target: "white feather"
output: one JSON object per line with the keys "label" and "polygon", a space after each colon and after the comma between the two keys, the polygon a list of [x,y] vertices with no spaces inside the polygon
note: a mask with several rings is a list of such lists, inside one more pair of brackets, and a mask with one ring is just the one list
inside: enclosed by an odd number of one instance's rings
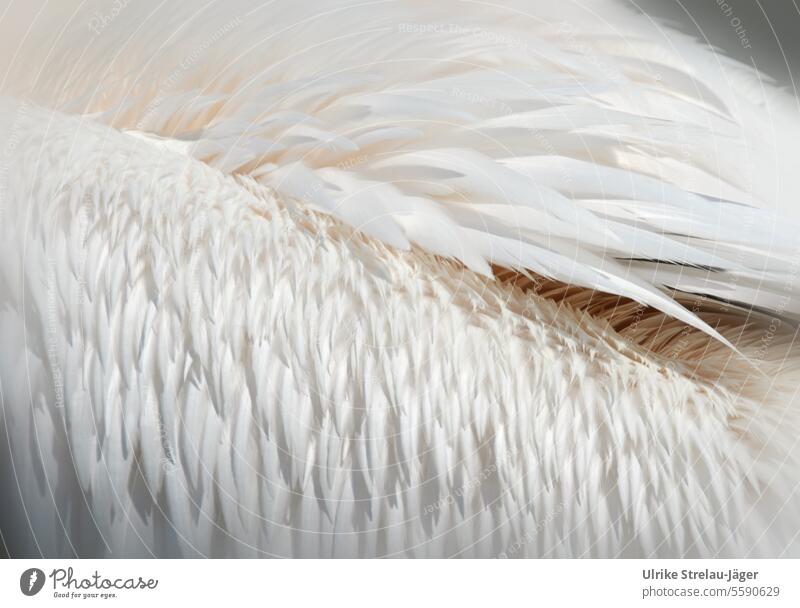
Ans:
{"label": "white feather", "polygon": [[[21,479],[7,517],[16,522],[9,543],[27,554],[200,556],[685,556],[797,555],[797,355],[788,319],[800,311],[790,286],[796,273],[797,183],[792,151],[800,129],[784,95],[757,86],[759,74],[606,2],[513,2],[491,7],[468,2],[237,2],[205,7],[137,2],[87,37],[86,24],[101,4],[47,9],[51,24],[34,23],[30,42],[1,24],[0,31],[27,59],[24,66],[4,56],[0,125],[3,141],[0,224],[0,376],[7,433],[0,433]],[[667,314],[635,318],[628,327],[657,343],[650,352],[608,324],[564,303],[545,299],[495,278],[498,267],[632,299]],[[731,302],[718,327],[674,299],[674,290]],[[746,354],[768,377],[759,377],[729,349],[689,330],[685,323]],[[773,311],[775,328],[759,326],[742,311],[754,306]],[[592,13],[602,10],[625,37]]]}

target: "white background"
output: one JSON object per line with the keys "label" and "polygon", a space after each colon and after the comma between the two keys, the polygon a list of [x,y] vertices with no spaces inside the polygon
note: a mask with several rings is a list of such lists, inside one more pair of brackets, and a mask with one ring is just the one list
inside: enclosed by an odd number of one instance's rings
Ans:
{"label": "white background", "polygon": [[[298,606],[397,607],[408,608],[490,606],[702,606],[800,606],[799,560],[408,560],[297,560],[275,561],[237,560],[4,560],[0,562],[0,606],[192,606]],[[779,597],[737,598],[642,599],[643,587],[726,587],[733,583],[710,581],[645,581],[641,570],[649,568],[728,570],[734,568],[758,571],[757,586],[780,586]],[[96,569],[105,578],[159,578],[156,590],[120,591],[116,599],[54,599],[50,571],[71,566],[75,569],[75,578],[92,575]],[[44,587],[37,596],[27,597],[20,592],[19,579],[24,570],[36,566],[49,575]]]}

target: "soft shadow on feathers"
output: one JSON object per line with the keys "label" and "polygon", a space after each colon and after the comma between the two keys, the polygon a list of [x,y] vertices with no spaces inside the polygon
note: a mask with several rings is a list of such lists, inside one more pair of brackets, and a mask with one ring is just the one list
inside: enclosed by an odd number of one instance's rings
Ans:
{"label": "soft shadow on feathers", "polygon": [[797,246],[797,101],[751,69],[611,2],[341,2],[184,5],[132,1],[113,12],[100,1],[75,11],[59,4],[29,17],[31,30],[4,19],[0,127],[3,137],[0,302],[2,433],[3,538],[13,556],[546,557],[797,556],[798,455]]}

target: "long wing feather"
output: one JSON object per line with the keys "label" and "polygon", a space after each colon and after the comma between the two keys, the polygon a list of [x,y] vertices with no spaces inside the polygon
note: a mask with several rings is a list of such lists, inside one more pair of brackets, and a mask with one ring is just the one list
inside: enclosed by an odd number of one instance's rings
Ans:
{"label": "long wing feather", "polygon": [[[797,315],[800,301],[781,293],[780,276],[796,252],[797,215],[789,212],[799,190],[792,182],[783,145],[800,132],[799,122],[785,111],[786,100],[756,88],[758,74],[670,32],[661,31],[610,2],[560,3],[557,11],[543,2],[514,2],[502,9],[482,12],[473,3],[453,1],[435,3],[270,3],[268,10],[245,1],[207,7],[193,14],[173,6],[166,12],[153,2],[125,6],[125,17],[104,22],[83,49],[77,42],[84,22],[77,16],[38,67],[6,80],[5,90],[160,142],[228,173],[248,174],[291,201],[330,213],[394,247],[420,246],[488,275],[494,264],[632,298],[720,337],[694,314],[673,302],[672,291],[678,290]],[[621,38],[596,25],[596,9],[612,15],[627,34]],[[765,106],[785,119],[780,136],[766,137]]]}

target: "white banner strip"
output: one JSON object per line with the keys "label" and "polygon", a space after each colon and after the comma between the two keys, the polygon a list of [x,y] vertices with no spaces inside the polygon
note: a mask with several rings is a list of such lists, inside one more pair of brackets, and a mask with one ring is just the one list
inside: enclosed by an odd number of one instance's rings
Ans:
{"label": "white banner strip", "polygon": [[349,560],[4,560],[0,562],[0,606],[94,605],[122,606],[304,606],[389,608],[523,606],[714,606],[800,607],[799,560]]}

